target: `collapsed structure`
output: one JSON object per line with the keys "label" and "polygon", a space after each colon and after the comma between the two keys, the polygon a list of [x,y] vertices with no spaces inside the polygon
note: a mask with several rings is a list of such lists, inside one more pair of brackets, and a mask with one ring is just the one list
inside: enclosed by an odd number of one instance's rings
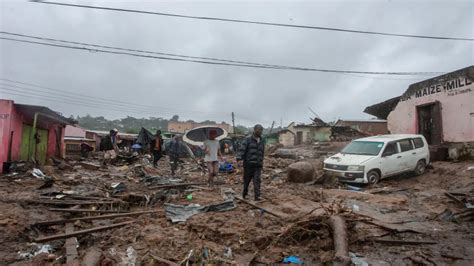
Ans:
{"label": "collapsed structure", "polygon": [[2,166],[1,173],[6,172],[9,168],[12,161],[34,161],[40,164],[44,164],[47,158],[54,157],[63,158],[65,145],[64,140],[65,126],[73,124],[74,121],[65,117],[58,113],[46,107],[33,105],[17,104],[10,100],[0,99],[0,163]]}
{"label": "collapsed structure", "polygon": [[448,155],[452,159],[457,159],[462,156],[474,156],[474,65],[430,79],[411,84],[404,94],[366,108],[365,112],[381,119],[388,119],[388,130],[393,134],[404,133],[424,135],[430,145],[432,150],[438,159],[442,159]]}

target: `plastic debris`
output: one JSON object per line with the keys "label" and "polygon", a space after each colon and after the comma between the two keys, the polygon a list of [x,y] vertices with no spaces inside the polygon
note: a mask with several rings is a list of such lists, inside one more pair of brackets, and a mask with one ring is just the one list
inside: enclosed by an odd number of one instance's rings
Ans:
{"label": "plastic debris", "polygon": [[358,256],[351,252],[349,252],[349,254],[353,265],[354,264],[356,266],[369,266],[369,265],[362,257],[358,257]]}
{"label": "plastic debris", "polygon": [[36,251],[24,252],[18,252],[20,258],[23,259],[30,259],[40,254],[45,253],[52,253],[53,250],[52,249],[51,245],[47,244],[46,245],[32,244],[36,246]]}
{"label": "plastic debris", "polygon": [[127,189],[125,184],[120,182],[116,183],[112,183],[111,186],[114,189],[113,194],[114,194],[126,191],[126,189]]}
{"label": "plastic debris", "polygon": [[198,204],[190,204],[186,206],[181,205],[169,204],[165,204],[165,209],[166,217],[172,221],[173,223],[178,222],[185,222],[189,218],[194,215],[198,213],[214,211],[219,212],[224,211],[228,211],[236,208],[237,206],[233,200],[228,200],[221,203],[202,206]]}
{"label": "plastic debris", "polygon": [[52,180],[52,178],[48,176],[45,175],[40,169],[34,168],[32,172],[32,175],[37,178],[43,180]]}
{"label": "plastic debris", "polygon": [[283,263],[299,264],[303,264],[300,258],[299,258],[295,256],[288,256],[283,259]]}
{"label": "plastic debris", "polygon": [[193,195],[191,194],[190,194],[186,196],[186,198],[189,202],[190,201],[193,199]]}
{"label": "plastic debris", "polygon": [[360,209],[359,205],[355,204],[352,205],[352,210],[356,212],[360,211]]}

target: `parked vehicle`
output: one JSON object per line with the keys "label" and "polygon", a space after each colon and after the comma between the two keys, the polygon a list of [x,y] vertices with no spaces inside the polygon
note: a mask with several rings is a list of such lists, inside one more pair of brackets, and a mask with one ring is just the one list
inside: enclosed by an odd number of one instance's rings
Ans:
{"label": "parked vehicle", "polygon": [[324,170],[328,173],[335,175],[342,181],[346,182],[375,184],[384,178],[406,172],[413,172],[417,175],[422,175],[425,171],[427,166],[430,162],[430,157],[428,145],[426,139],[421,135],[382,135],[358,139],[353,141],[349,144],[339,153],[329,158],[324,161]]}

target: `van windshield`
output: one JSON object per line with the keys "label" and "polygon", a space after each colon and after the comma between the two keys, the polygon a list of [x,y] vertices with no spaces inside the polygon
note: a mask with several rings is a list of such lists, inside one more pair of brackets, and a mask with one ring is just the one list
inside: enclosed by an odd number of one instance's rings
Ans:
{"label": "van windshield", "polygon": [[381,150],[383,147],[384,143],[382,142],[359,141],[358,141],[353,141],[344,148],[341,153],[346,154],[368,155],[378,155]]}

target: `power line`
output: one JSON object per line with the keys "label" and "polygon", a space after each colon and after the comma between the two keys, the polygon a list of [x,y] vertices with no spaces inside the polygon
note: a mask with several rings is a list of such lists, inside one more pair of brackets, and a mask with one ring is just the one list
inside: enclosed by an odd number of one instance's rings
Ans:
{"label": "power line", "polygon": [[56,47],[73,49],[86,51],[93,52],[99,52],[111,54],[126,55],[131,56],[164,60],[209,64],[214,65],[233,66],[255,68],[287,70],[307,71],[318,72],[335,73],[346,74],[350,73],[355,74],[388,75],[395,75],[399,76],[408,75],[429,75],[440,74],[444,72],[390,72],[368,71],[337,70],[331,69],[304,68],[302,67],[275,67],[271,65],[262,65],[240,64],[234,63],[214,62],[199,60],[192,60],[180,58],[175,58],[160,56],[145,55],[133,53],[125,52],[121,52],[99,49],[94,49],[86,47],[74,46],[40,42],[19,39],[0,37],[0,39],[18,42],[40,45]]}
{"label": "power line", "polygon": [[419,35],[403,34],[382,32],[368,31],[356,30],[339,28],[315,26],[275,23],[259,21],[243,20],[223,18],[214,17],[198,16],[185,15],[168,13],[145,11],[129,9],[84,5],[43,1],[37,0],[31,2],[64,6],[104,10],[136,13],[154,15],[173,17],[182,18],[204,20],[218,21],[238,23],[253,24],[270,26],[285,27],[305,29],[318,30],[342,32],[351,33],[364,34],[377,35],[398,37],[427,39],[444,40],[467,41],[474,41],[473,38],[450,37]]}
{"label": "power line", "polygon": [[[66,94],[67,97],[75,98],[79,97],[90,102],[95,102],[99,104],[112,104],[120,106],[136,108],[139,107],[145,109],[156,111],[158,110],[168,112],[186,112],[193,113],[211,114],[228,115],[228,112],[207,112],[195,110],[188,110],[182,109],[161,107],[155,106],[138,104],[129,102],[122,101],[103,98],[90,95],[81,94],[64,90],[56,89],[48,87],[41,86],[34,84],[17,81],[9,79],[0,78],[0,80],[7,81],[7,82],[16,83],[37,88],[41,89],[46,90],[57,92],[61,94]],[[4,84],[0,83],[0,85],[4,85],[16,87],[16,88],[32,90],[32,88],[26,88],[17,86],[19,85]],[[78,97],[71,97],[72,94]]]}
{"label": "power line", "polygon": [[[67,99],[60,97],[51,96],[47,94],[35,93],[28,92],[14,89],[6,87],[0,87],[0,92],[7,94],[20,96],[32,98],[30,97],[34,95],[34,99],[39,99],[47,101],[56,102],[76,106],[92,108],[97,109],[110,111],[125,112],[138,114],[142,114],[150,115],[150,111],[134,109],[115,107],[103,106],[91,104],[84,102],[71,99]],[[195,115],[198,116],[200,115]]]}

